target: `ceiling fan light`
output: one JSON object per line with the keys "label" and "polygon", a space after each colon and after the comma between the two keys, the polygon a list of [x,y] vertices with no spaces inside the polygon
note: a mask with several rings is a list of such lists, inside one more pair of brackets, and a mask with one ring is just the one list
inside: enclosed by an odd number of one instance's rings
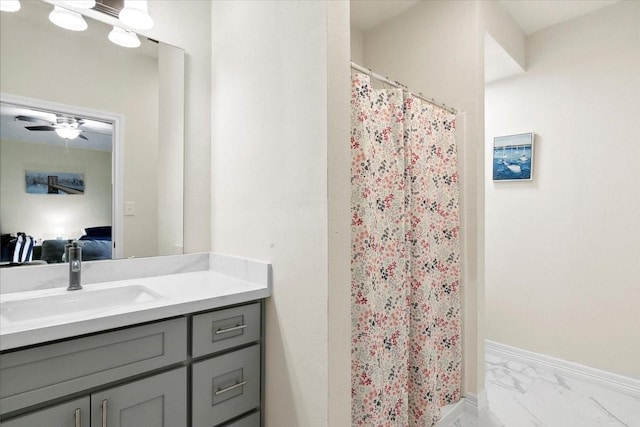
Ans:
{"label": "ceiling fan light", "polygon": [[56,134],[60,137],[64,139],[73,139],[77,138],[80,134],[81,131],[77,128],[73,127],[60,127],[55,129]]}
{"label": "ceiling fan light", "polygon": [[49,20],[56,25],[62,28],[67,29],[73,31],[83,31],[87,29],[88,25],[81,15],[78,13],[61,7],[56,5],[53,10],[49,15]]}
{"label": "ceiling fan light", "polygon": [[0,11],[9,12],[16,12],[20,10],[21,6],[20,1],[18,0],[0,0]]}
{"label": "ceiling fan light", "polygon": [[120,27],[114,26],[112,31],[109,33],[108,38],[110,41],[120,46],[131,48],[135,48],[140,47],[141,43],[136,34]]}
{"label": "ceiling fan light", "polygon": [[152,28],[154,24],[153,20],[149,14],[147,0],[124,0],[124,8],[119,13],[119,18],[122,23],[129,27],[139,30],[147,30]]}
{"label": "ceiling fan light", "polygon": [[64,1],[61,1],[60,3],[67,6],[76,8],[77,9],[90,9],[94,7],[96,3],[95,0],[68,0]]}

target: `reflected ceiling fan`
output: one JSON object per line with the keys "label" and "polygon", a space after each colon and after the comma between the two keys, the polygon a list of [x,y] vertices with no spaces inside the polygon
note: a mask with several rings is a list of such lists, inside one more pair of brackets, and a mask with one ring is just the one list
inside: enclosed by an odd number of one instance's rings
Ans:
{"label": "reflected ceiling fan", "polygon": [[56,113],[56,122],[52,123],[46,119],[21,115],[15,117],[15,121],[22,121],[34,123],[50,123],[47,125],[43,125],[25,126],[25,129],[32,131],[55,131],[57,135],[64,139],[74,139],[78,137],[85,140],[89,139],[83,135],[84,130],[80,128],[85,122],[83,119],[74,117],[66,117]]}

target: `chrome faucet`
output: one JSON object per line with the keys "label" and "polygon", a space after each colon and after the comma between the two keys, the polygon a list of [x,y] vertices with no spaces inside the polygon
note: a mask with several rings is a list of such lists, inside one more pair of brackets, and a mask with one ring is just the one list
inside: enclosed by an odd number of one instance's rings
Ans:
{"label": "chrome faucet", "polygon": [[69,264],[69,285],[67,289],[69,291],[78,290],[82,289],[81,282],[81,270],[82,248],[77,241],[72,241],[67,246],[67,257]]}

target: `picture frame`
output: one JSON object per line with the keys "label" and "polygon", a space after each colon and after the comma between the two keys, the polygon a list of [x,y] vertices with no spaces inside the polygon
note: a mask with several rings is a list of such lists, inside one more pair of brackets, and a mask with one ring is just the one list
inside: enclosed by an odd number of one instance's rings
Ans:
{"label": "picture frame", "polygon": [[534,132],[494,137],[493,148],[493,182],[514,181],[529,181],[533,180],[534,151]]}
{"label": "picture frame", "polygon": [[36,171],[31,171],[27,170],[25,173],[26,193],[31,194],[46,194],[69,195],[83,195],[85,190],[84,174],[80,173],[60,172]]}

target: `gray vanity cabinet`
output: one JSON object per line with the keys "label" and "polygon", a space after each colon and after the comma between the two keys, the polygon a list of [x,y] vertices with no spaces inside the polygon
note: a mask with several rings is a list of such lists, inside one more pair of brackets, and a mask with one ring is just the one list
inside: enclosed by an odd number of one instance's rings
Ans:
{"label": "gray vanity cabinet", "polygon": [[173,318],[7,352],[0,354],[0,416],[2,427],[187,427],[261,427],[263,345],[262,302],[252,303]]}
{"label": "gray vanity cabinet", "polygon": [[34,427],[38,426],[57,427],[62,427],[89,426],[90,410],[90,398],[87,396],[82,398],[60,404],[41,410],[32,412],[27,415],[12,419],[13,420],[1,422],[2,427]]}

